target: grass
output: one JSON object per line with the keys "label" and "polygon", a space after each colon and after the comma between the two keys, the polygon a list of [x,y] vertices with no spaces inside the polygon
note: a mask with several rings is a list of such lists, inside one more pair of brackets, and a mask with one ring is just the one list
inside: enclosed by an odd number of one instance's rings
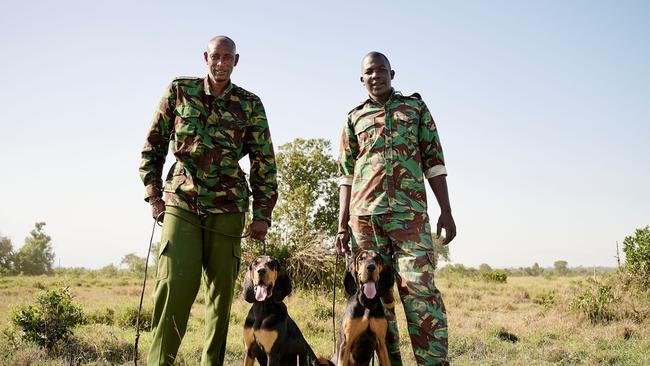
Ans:
{"label": "grass", "polygon": [[[456,365],[650,365],[650,321],[617,320],[595,325],[570,309],[570,304],[578,292],[577,277],[509,277],[506,283],[488,282],[461,277],[451,276],[436,279],[444,297],[448,313],[450,337],[449,342],[451,361]],[[135,330],[119,320],[139,304],[141,279],[136,276],[102,278],[88,273],[75,276],[7,277],[0,278],[0,345],[0,365],[57,365],[80,364],[89,365],[128,364],[132,353]],[[32,303],[40,289],[65,286],[70,286],[76,301],[95,321],[75,329],[76,343],[66,351],[48,355],[36,346],[20,342],[10,323],[12,311],[19,305]],[[297,323],[316,352],[329,356],[332,352],[331,293],[297,291],[286,299],[290,314]],[[202,346],[203,310],[201,292],[193,308],[187,332],[177,359],[178,365],[195,365],[199,363]],[[232,307],[226,357],[226,365],[241,365],[244,350],[241,334],[242,323],[250,305],[238,297]],[[415,365],[408,338],[402,308],[397,306],[400,323],[402,353],[406,365]],[[145,359],[152,335],[144,331],[140,339],[140,356]],[[343,295],[338,288],[336,313],[339,320],[343,309]],[[150,307],[152,281],[148,281],[146,304]]]}

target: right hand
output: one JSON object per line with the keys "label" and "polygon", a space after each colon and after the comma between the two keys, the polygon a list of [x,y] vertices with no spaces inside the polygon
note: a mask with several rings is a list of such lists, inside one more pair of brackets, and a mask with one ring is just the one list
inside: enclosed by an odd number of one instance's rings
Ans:
{"label": "right hand", "polygon": [[350,248],[348,244],[350,239],[349,232],[346,230],[339,230],[335,238],[335,244],[337,252],[340,255],[344,255],[350,252]]}
{"label": "right hand", "polygon": [[[162,222],[164,218],[165,204],[164,200],[160,198],[159,198],[152,201],[151,204],[152,213],[152,217],[159,220],[159,222]],[[159,218],[158,217],[159,213],[163,213]]]}

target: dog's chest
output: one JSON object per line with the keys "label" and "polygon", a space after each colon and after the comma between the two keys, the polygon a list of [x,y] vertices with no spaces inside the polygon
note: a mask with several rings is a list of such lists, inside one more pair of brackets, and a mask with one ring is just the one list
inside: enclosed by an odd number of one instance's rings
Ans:
{"label": "dog's chest", "polygon": [[253,331],[256,342],[263,348],[266,353],[270,352],[273,346],[276,342],[278,338],[279,334],[277,330],[262,329],[258,329]]}

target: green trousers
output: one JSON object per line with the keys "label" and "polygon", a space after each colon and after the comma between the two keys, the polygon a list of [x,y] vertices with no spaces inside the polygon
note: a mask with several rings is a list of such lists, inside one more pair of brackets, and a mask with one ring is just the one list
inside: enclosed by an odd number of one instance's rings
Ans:
{"label": "green trousers", "polygon": [[[179,347],[186,330],[191,308],[198,292],[202,279],[205,285],[205,342],[202,357],[201,365],[223,365],[230,312],[236,279],[240,270],[241,247],[241,239],[221,235],[192,225],[170,214],[165,214],[156,277],[153,316],[153,338],[147,361],[148,365],[173,365]],[[166,210],[195,224],[208,227],[220,233],[237,236],[242,235],[245,219],[244,213],[231,213],[199,215],[174,207],[168,206]]]}

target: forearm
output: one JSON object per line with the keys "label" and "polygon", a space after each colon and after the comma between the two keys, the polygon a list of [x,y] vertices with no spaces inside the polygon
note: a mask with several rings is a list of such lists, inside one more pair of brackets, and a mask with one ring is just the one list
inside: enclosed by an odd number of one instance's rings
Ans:
{"label": "forearm", "polygon": [[446,180],[446,175],[439,175],[428,179],[431,188],[435,196],[442,213],[451,213],[451,208],[449,200],[448,188]]}
{"label": "forearm", "polygon": [[339,209],[338,232],[347,230],[349,219],[349,210],[351,190],[351,185],[340,185],[339,200]]}

